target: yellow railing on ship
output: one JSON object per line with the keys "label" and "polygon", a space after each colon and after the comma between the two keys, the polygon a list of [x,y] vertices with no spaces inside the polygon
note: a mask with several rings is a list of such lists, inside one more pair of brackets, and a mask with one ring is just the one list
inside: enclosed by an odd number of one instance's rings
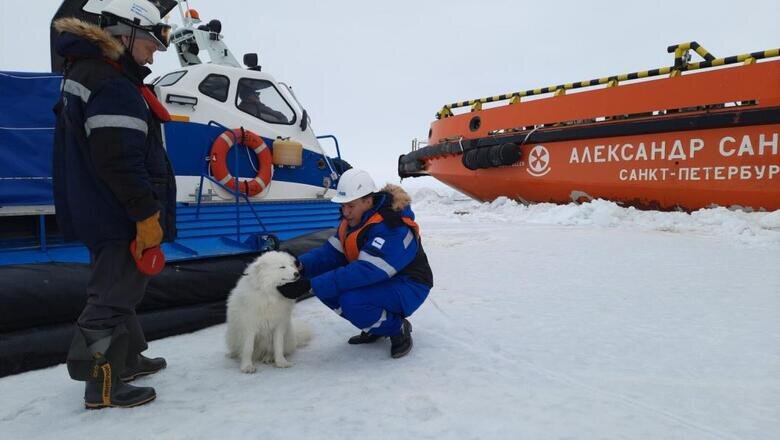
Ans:
{"label": "yellow railing on ship", "polygon": [[[437,119],[453,116],[452,109],[457,108],[471,106],[473,111],[482,110],[482,104],[507,100],[512,104],[520,102],[523,97],[552,93],[558,95],[565,94],[566,90],[588,87],[599,85],[617,86],[620,81],[624,81],[663,75],[677,76],[683,71],[689,71],[730,64],[740,63],[751,64],[760,59],[780,56],[780,48],[721,58],[716,58],[696,42],[691,42],[668,46],[667,52],[675,54],[675,62],[674,66],[634,72],[626,74],[616,75],[589,80],[509,93],[488,97],[457,102],[446,105],[435,115]],[[705,61],[689,63],[691,50],[695,51]]]}

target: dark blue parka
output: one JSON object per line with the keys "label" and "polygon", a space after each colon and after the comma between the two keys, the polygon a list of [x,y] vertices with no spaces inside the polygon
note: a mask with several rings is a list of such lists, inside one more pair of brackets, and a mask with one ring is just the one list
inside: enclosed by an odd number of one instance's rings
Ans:
{"label": "dark blue parka", "polygon": [[103,29],[74,18],[67,18],[56,21],[55,27],[60,33],[56,41],[56,49],[66,60],[61,98],[55,109],[57,116],[53,156],[54,197],[58,222],[66,238],[82,240],[92,251],[111,242],[128,242],[136,236],[135,222],[145,219],[159,211],[165,241],[175,238],[175,176],[162,144],[161,123],[142,96],[143,78],[150,73],[150,69],[138,65],[120,42]]}

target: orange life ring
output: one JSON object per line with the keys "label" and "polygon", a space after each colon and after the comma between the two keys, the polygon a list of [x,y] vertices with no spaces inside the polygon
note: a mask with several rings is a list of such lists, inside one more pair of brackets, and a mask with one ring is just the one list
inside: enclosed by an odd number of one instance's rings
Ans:
{"label": "orange life ring", "polygon": [[250,131],[239,128],[238,129],[228,130],[219,135],[212,145],[210,167],[212,176],[223,185],[235,191],[237,179],[230,174],[227,163],[227,156],[231,147],[237,142],[253,150],[257,156],[258,164],[258,169],[255,179],[238,180],[239,191],[251,197],[261,193],[271,182],[273,174],[272,153],[260,136]]}

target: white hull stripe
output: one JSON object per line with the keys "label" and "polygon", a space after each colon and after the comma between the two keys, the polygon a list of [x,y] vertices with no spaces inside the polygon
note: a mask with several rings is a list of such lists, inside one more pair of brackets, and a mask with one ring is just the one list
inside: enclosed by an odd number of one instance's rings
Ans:
{"label": "white hull stripe", "polygon": [[82,101],[86,104],[89,99],[91,95],[91,91],[81,84],[71,79],[64,80],[63,91],[80,97]]}
{"label": "white hull stripe", "polygon": [[328,239],[328,243],[333,247],[339,252],[343,254],[344,253],[342,245],[340,241],[337,237],[333,236],[332,236]]}
{"label": "white hull stripe", "polygon": [[96,115],[87,119],[85,123],[85,129],[88,136],[91,131],[98,128],[126,128],[141,131],[145,136],[148,132],[148,127],[146,122],[138,118],[122,115]]}
{"label": "white hull stripe", "polygon": [[0,73],[0,76],[10,77],[11,78],[23,80],[33,80],[42,79],[59,78],[63,77],[61,75],[41,76],[28,77],[20,76],[13,75],[5,73]]}
{"label": "white hull stripe", "polygon": [[406,236],[403,241],[404,248],[408,248],[411,242],[414,237],[414,235],[410,230]]}
{"label": "white hull stripe", "polygon": [[334,312],[339,315],[342,315],[342,310],[340,307],[336,309],[333,309]]}
{"label": "white hull stripe", "polygon": [[228,147],[232,147],[234,143],[233,140],[232,136],[227,135],[226,133],[222,133],[220,136],[221,139],[225,141]]}
{"label": "white hull stripe", "polygon": [[372,255],[365,252],[366,251],[361,251],[358,256],[359,260],[365,261],[373,265],[379,269],[383,271],[390,277],[394,276],[397,272],[397,270],[383,259]]}
{"label": "white hull stripe", "polygon": [[362,329],[364,332],[368,333],[371,329],[378,328],[383,322],[387,320],[387,315],[385,309],[384,311],[383,309],[380,317],[378,321],[376,322],[371,326],[367,328]]}
{"label": "white hull stripe", "polygon": [[254,149],[253,150],[256,154],[260,154],[262,151],[266,149],[266,146],[264,142],[263,144],[262,144]]}

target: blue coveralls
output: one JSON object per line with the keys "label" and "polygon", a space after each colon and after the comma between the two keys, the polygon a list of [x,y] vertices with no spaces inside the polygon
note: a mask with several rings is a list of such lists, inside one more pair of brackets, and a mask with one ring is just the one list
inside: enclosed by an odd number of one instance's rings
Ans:
{"label": "blue coveralls", "polygon": [[[379,193],[375,198],[375,208],[365,213],[360,224],[347,230],[347,234],[358,233],[357,245],[359,253],[354,261],[348,261],[345,244],[340,240],[338,232],[320,247],[307,252],[299,258],[304,268],[304,275],[310,278],[313,292],[322,302],[362,331],[381,336],[393,336],[400,332],[402,319],[411,315],[425,300],[432,286],[432,274],[419,238],[410,226],[398,220],[402,217],[413,220],[415,216],[408,205],[393,213],[389,211],[393,196],[388,193]],[[365,226],[367,221],[378,212],[384,212],[385,221]],[[394,214],[397,221],[386,221]]]}

